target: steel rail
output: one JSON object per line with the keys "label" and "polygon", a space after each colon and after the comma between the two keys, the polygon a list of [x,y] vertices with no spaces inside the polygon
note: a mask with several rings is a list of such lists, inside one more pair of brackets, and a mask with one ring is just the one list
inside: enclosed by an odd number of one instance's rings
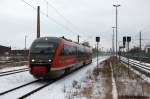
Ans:
{"label": "steel rail", "polygon": [[[54,79],[52,79],[45,84],[40,86],[40,87],[37,88],[31,91],[26,93],[23,95],[17,98],[19,99],[23,99],[30,96],[31,95],[35,93],[48,86],[52,84],[65,77],[68,76],[68,75],[73,73],[79,70],[84,68],[89,65],[91,64],[86,64],[88,65],[82,66],[80,67],[75,69],[70,72],[69,72],[66,74],[65,74],[58,78]],[[7,96],[7,93],[12,92],[18,89],[19,91],[19,89],[24,88],[29,85],[32,84],[37,83],[35,82],[43,81],[41,80],[35,80],[37,81],[30,82],[26,84],[19,86],[15,88],[10,89],[4,92],[1,92],[0,95],[1,96],[6,94]],[[92,63],[96,62],[95,59]]]}
{"label": "steel rail", "polygon": [[29,71],[29,68],[24,68],[22,69],[18,69],[9,71],[1,72],[0,71],[0,76],[4,76],[14,74],[22,72]]}
{"label": "steel rail", "polygon": [[8,90],[0,93],[0,96],[13,91],[26,86],[37,82],[41,80],[36,80],[31,82],[30,82],[22,85]]}
{"label": "steel rail", "polygon": [[[82,66],[72,71],[67,73],[67,74],[61,76],[61,77],[54,79],[46,84],[28,93],[18,98],[19,99],[23,99],[30,96],[31,95],[35,93],[48,86],[52,84],[65,77],[68,76],[68,75],[73,73],[87,66],[88,65],[91,65],[89,64],[88,64],[84,66]],[[96,62],[97,61],[93,61],[92,63]]]}
{"label": "steel rail", "polygon": [[[133,66],[131,67],[139,71],[143,74],[145,74],[145,75],[150,77],[150,66],[143,64],[141,64],[132,60],[130,60],[129,63],[129,65]],[[126,64],[128,64],[127,59],[125,60],[126,59],[121,59],[122,62]]]}

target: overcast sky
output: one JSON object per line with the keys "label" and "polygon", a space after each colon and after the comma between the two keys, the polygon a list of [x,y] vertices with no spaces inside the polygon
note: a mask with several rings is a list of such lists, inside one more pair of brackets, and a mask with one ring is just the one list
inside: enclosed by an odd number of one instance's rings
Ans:
{"label": "overcast sky", "polygon": [[[132,46],[139,46],[139,31],[142,31],[142,39],[143,37],[142,44],[143,46],[147,44],[150,40],[150,26],[150,0],[46,0],[24,0],[31,5],[36,8],[37,4],[41,6],[41,11],[49,16],[47,17],[41,13],[41,36],[55,36],[59,37],[64,36],[68,38],[73,40],[77,40],[77,36],[79,33],[81,41],[90,41],[91,45],[95,45],[95,37],[100,35],[101,39],[100,46],[105,48],[111,48],[112,44],[112,27],[115,26],[115,9],[112,4],[118,4],[122,5],[118,9],[118,32],[119,38],[118,42],[122,40],[122,36],[131,36],[133,39],[131,43]],[[31,43],[36,37],[36,17],[37,13],[35,9],[25,3],[21,0],[0,0],[0,45],[8,46],[12,46],[13,48],[17,48],[21,49],[24,48],[24,40],[26,34],[27,36],[27,47],[30,47]]]}

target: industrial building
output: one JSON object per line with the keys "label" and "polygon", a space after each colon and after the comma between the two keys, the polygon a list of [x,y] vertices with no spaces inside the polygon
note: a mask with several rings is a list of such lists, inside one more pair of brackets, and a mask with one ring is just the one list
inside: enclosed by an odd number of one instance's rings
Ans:
{"label": "industrial building", "polygon": [[10,53],[11,49],[11,47],[8,47],[0,45],[0,55],[6,54]]}
{"label": "industrial building", "polygon": [[145,48],[146,53],[150,53],[150,45],[147,45]]}

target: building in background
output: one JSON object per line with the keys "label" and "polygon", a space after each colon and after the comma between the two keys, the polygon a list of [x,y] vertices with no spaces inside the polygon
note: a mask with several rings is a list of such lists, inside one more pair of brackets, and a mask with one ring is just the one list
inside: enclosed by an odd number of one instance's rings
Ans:
{"label": "building in background", "polygon": [[23,55],[27,56],[29,52],[29,50],[20,50],[14,49],[16,50],[11,50],[10,54],[12,55],[19,56],[17,55],[25,56]]}
{"label": "building in background", "polygon": [[11,50],[11,47],[8,47],[0,45],[0,55],[9,54]]}
{"label": "building in background", "polygon": [[146,53],[150,53],[150,45],[146,45],[145,50]]}

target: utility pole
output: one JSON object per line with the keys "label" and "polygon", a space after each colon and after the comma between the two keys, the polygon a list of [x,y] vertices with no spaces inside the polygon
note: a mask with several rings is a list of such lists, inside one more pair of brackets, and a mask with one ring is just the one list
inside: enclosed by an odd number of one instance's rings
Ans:
{"label": "utility pole", "polygon": [[27,39],[27,35],[25,35],[25,44],[24,53],[24,57],[26,60],[28,55],[26,54],[28,54],[27,51],[26,43]]}
{"label": "utility pole", "polygon": [[25,51],[27,48],[26,47],[26,43],[27,35],[25,35]]}
{"label": "utility pole", "polygon": [[118,30],[118,15],[117,8],[121,5],[113,5],[116,9],[116,57],[117,59],[117,54],[118,50],[117,52],[118,46],[117,48],[118,38],[118,32],[117,34]]}
{"label": "utility pole", "polygon": [[37,9],[37,38],[40,38],[40,6],[38,6]]}
{"label": "utility pole", "polygon": [[139,55],[140,59],[139,57],[141,63],[141,50],[142,52],[141,43],[141,31],[140,33],[140,40],[139,38],[140,42],[140,46]]}
{"label": "utility pole", "polygon": [[114,55],[114,50],[115,52],[114,45],[114,31],[115,27],[112,27],[113,29],[112,42],[112,47],[113,57]]}
{"label": "utility pole", "polygon": [[131,41],[131,36],[127,36],[126,41],[127,39],[127,45],[128,43],[127,47],[128,46],[127,50],[128,48],[128,74],[130,77],[129,73],[130,75],[129,70],[129,64],[130,66],[129,60],[130,56],[129,58],[130,54],[129,56],[130,52],[129,54],[129,44]]}
{"label": "utility pole", "polygon": [[140,40],[139,38],[140,42],[140,53],[142,49],[141,46],[141,31],[140,34]]}
{"label": "utility pole", "polygon": [[98,49],[99,47],[98,46],[100,41],[100,37],[96,37],[97,47],[97,74],[98,72],[98,57],[99,53]]}
{"label": "utility pole", "polygon": [[79,42],[79,40],[80,36],[78,34],[77,38],[78,40],[78,44]]}

